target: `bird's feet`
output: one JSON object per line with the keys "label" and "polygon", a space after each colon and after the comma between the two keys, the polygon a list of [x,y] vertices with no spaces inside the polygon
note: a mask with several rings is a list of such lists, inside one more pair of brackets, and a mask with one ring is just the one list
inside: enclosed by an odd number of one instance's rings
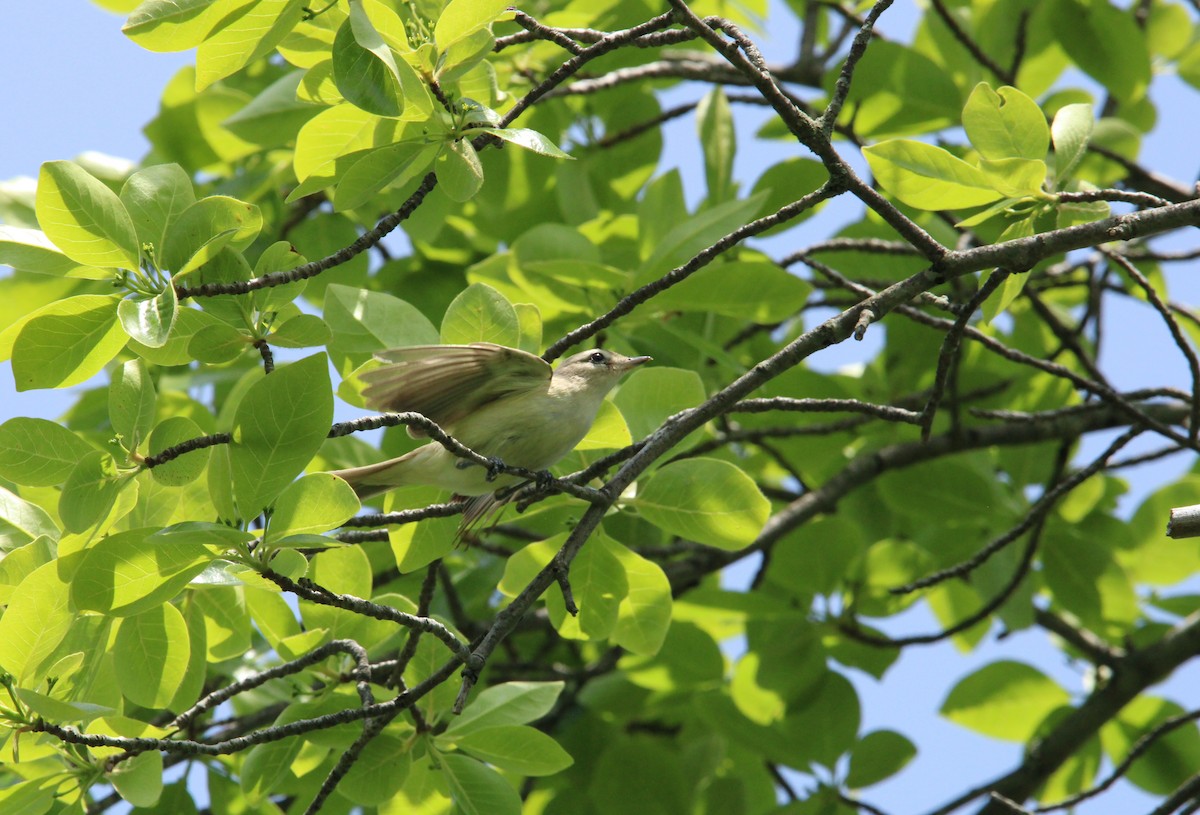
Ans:
{"label": "bird's feet", "polygon": [[494,481],[497,477],[503,473],[505,465],[502,459],[498,457],[488,457],[488,462],[486,480],[490,482]]}
{"label": "bird's feet", "polygon": [[555,477],[549,470],[537,470],[534,476],[534,483],[538,490],[548,490],[556,481]]}

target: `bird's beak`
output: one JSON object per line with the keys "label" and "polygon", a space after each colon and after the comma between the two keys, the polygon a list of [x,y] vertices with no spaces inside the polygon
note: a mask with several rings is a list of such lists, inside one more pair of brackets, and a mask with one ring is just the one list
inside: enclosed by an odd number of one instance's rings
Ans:
{"label": "bird's beak", "polygon": [[653,358],[649,356],[637,356],[635,357],[630,357],[625,359],[622,365],[622,368],[627,369],[633,368],[653,360]]}

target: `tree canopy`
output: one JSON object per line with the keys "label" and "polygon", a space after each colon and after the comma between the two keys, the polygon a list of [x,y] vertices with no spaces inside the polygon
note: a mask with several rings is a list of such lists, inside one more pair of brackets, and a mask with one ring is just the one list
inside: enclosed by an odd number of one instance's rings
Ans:
{"label": "tree canopy", "polygon": [[[1164,0],[930,0],[910,37],[888,30],[892,2],[578,0],[511,7],[503,0],[96,0],[124,16],[130,47],[196,53],[166,87],[137,164],[46,158],[34,188],[0,184],[0,352],[17,390],[70,389],[77,399],[64,416],[18,416],[0,426],[0,810],[7,813],[510,813],[798,815],[898,811],[871,789],[905,772],[923,748],[919,734],[863,727],[861,687],[890,681],[899,655],[948,641],[965,653],[1020,632],[1040,630],[1076,681],[1068,687],[1036,660],[996,659],[959,678],[930,673],[945,699],[934,715],[1023,751],[971,786],[946,767],[935,814],[1063,811],[1132,784],[1169,814],[1200,802],[1200,710],[1153,688],[1200,655],[1199,547],[1163,533],[1169,508],[1200,501],[1196,471],[1157,487],[1135,508],[1120,503],[1141,464],[1200,450],[1200,314],[1167,291],[1173,270],[1195,260],[1196,188],[1163,172],[1142,147],[1158,125],[1160,76],[1200,87],[1200,36],[1194,7]],[[362,504],[334,471],[412,450],[406,424],[421,427],[467,462],[527,474],[479,457],[415,414],[368,414],[359,377],[389,347],[483,341],[556,359],[596,345],[655,357],[624,380],[584,441],[553,473],[518,489],[501,519],[455,546],[463,502],[428,487],[406,487]],[[1151,387],[1123,389],[1109,348],[1141,344]],[[664,155],[664,129],[683,116],[695,120],[696,165]],[[867,338],[880,348],[866,363],[829,372],[827,348]],[[801,32],[786,57],[765,59],[760,42],[785,17]],[[1108,317],[1131,304],[1158,321],[1151,345]],[[746,174],[739,160],[769,145],[787,157]],[[913,631],[897,618],[926,607],[937,628]],[[684,181],[702,179],[703,196],[691,202]]]}

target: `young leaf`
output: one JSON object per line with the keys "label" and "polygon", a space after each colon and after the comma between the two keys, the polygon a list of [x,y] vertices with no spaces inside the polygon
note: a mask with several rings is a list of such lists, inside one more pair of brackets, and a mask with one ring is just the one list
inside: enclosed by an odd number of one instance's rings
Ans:
{"label": "young leaf", "polygon": [[435,163],[435,170],[447,196],[457,202],[465,202],[471,199],[479,190],[483,183],[483,169],[475,149],[467,139],[459,139],[450,142],[442,151]]}
{"label": "young leaf", "polygon": [[962,112],[963,125],[971,144],[984,158],[994,160],[1010,158],[1021,158],[1042,161],[1046,158],[1050,136],[1044,115],[1035,101],[1017,89],[1009,86],[1002,87],[995,91],[984,81],[975,86]]}
{"label": "young leaf", "polygon": [[160,348],[166,345],[174,326],[178,311],[178,300],[174,287],[168,282],[158,294],[150,297],[139,295],[122,300],[118,306],[117,313],[123,328],[130,338],[149,348]]}
{"label": "young leaf", "polygon": [[1054,146],[1055,178],[1056,188],[1062,189],[1075,167],[1085,154],[1095,123],[1091,105],[1084,103],[1076,103],[1063,106],[1055,115],[1051,128]]}
{"label": "young leaf", "polygon": [[65,481],[59,501],[59,514],[67,531],[82,532],[105,519],[114,506],[123,487],[132,482],[131,478],[121,475],[112,456],[97,450],[89,453],[80,460]]}
{"label": "young leaf", "polygon": [[77,164],[65,160],[43,163],[39,176],[36,204],[38,222],[50,240],[72,260],[87,266],[137,269],[140,255],[139,244],[133,222],[117,195]]}
{"label": "young leaf", "polygon": [[574,159],[574,157],[562,150],[544,135],[532,129],[483,127],[475,129],[469,132],[488,133],[504,141],[538,154],[557,158]]}
{"label": "young leaf", "polygon": [[140,241],[153,246],[156,250],[161,249],[168,226],[196,201],[190,176],[177,164],[162,164],[145,168],[131,175],[126,181],[120,192],[120,199],[129,213]]}
{"label": "young leaf", "polygon": [[926,210],[941,210],[980,206],[1005,197],[994,185],[994,181],[982,170],[967,163],[942,148],[911,140],[894,139],[863,148],[863,152],[880,185],[891,194],[909,206]]}
{"label": "young leaf", "polygon": [[244,247],[256,238],[264,222],[257,206],[226,196],[217,195],[201,199],[184,210],[166,229],[162,247],[157,257],[159,268],[178,276],[207,263],[225,246]]}
{"label": "young leaf", "polygon": [[156,392],[144,362],[140,360],[130,360],[113,370],[108,392],[108,407],[110,422],[113,428],[122,438],[126,449],[133,451],[145,439],[153,424],[156,402]]}
{"label": "young leaf", "polygon": [[720,202],[732,197],[731,182],[734,156],[736,149],[736,138],[731,107],[720,86],[713,88],[701,101],[695,112],[696,123],[703,149],[709,203]]}
{"label": "young leaf", "polygon": [[434,31],[434,39],[439,50],[445,52],[455,43],[479,31],[489,27],[504,11],[510,4],[505,0],[451,0],[442,11],[437,20]]}

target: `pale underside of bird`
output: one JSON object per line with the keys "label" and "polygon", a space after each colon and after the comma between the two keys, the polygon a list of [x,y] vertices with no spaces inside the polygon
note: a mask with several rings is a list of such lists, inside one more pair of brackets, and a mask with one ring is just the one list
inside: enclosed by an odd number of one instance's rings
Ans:
{"label": "pale underside of bird", "polygon": [[[358,375],[365,387],[362,394],[368,407],[382,411],[419,413],[436,423],[458,441],[483,456],[529,470],[544,472],[572,451],[589,431],[604,399],[623,374],[651,358],[629,357],[607,350],[596,349],[570,356],[555,369],[537,355],[487,342],[467,345],[415,346],[381,352],[375,356],[385,365]],[[435,440],[404,455],[383,462],[332,472],[347,481],[363,499],[403,486],[429,484],[472,499],[465,510],[462,529],[470,527],[499,507],[494,492],[521,483],[519,477],[504,473],[489,479],[489,469],[457,456]],[[416,439],[427,434],[411,426],[408,433]]]}

